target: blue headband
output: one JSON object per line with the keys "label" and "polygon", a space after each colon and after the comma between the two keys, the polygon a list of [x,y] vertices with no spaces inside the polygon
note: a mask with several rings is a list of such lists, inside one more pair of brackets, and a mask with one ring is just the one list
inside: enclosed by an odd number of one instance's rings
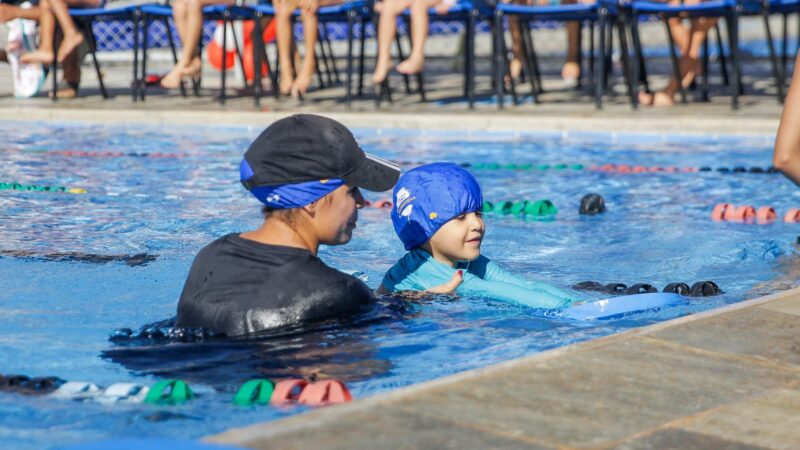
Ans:
{"label": "blue headband", "polygon": [[[266,206],[275,209],[285,209],[302,207],[316,201],[340,187],[344,185],[345,181],[338,179],[328,179],[291,184],[268,186],[261,186],[250,188],[250,193]],[[246,160],[242,160],[240,167],[240,172],[241,180],[244,181],[253,176],[252,170]]]}
{"label": "blue headband", "polygon": [[435,163],[417,167],[402,175],[394,188],[394,206],[391,216],[395,231],[408,251],[425,243],[447,222],[460,215],[481,210],[483,202],[481,188],[473,176],[463,168],[451,163]]}

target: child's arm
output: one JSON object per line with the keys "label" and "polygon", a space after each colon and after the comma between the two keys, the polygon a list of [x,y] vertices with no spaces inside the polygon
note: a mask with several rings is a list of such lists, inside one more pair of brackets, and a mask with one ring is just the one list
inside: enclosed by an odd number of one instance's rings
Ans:
{"label": "child's arm", "polygon": [[568,296],[564,296],[552,293],[538,288],[518,285],[499,281],[493,281],[485,280],[470,274],[465,274],[464,280],[457,290],[457,292],[494,298],[501,300],[517,303],[536,308],[556,309],[568,306],[573,300]]}
{"label": "child's arm", "polygon": [[487,258],[485,261],[485,280],[511,284],[519,287],[533,290],[549,294],[556,297],[568,299],[570,303],[580,301],[567,292],[545,283],[536,281],[528,281],[504,271],[500,266],[493,261]]}

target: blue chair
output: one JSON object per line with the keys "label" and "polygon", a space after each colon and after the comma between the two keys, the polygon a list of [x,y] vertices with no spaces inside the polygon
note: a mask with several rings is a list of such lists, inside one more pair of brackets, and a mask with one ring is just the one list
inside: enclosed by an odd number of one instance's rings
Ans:
{"label": "blue chair", "polygon": [[[733,68],[732,103],[732,108],[737,109],[739,105],[739,96],[742,90],[740,62],[740,56],[738,46],[738,28],[739,18],[743,11],[743,6],[739,0],[713,0],[691,5],[673,5],[643,0],[635,0],[628,5],[630,12],[630,23],[637,62],[634,66],[635,73],[633,77],[634,92],[638,92],[638,83],[643,81],[647,90],[647,83],[643,80],[644,64],[638,30],[638,23],[641,16],[657,16],[663,21],[669,43],[670,58],[672,65],[673,77],[677,80],[681,80],[678,58],[675,48],[675,44],[667,21],[672,18],[720,18],[726,20]],[[703,81],[703,98],[707,92],[708,76],[708,69],[704,66]],[[679,82],[679,92],[682,103],[687,103],[686,89]],[[704,55],[704,65],[707,66],[707,40]]]}
{"label": "blue chair", "polygon": [[[81,30],[88,44],[97,76],[102,96],[105,100],[109,97],[102,78],[99,63],[96,56],[97,44],[93,31],[93,24],[97,21],[106,21],[129,20],[134,24],[134,34],[138,27],[139,19],[141,15],[140,6],[136,5],[121,7],[107,8],[69,9],[69,13]],[[57,46],[55,41],[53,45],[54,51],[54,58],[50,68],[52,75],[52,100],[57,102]],[[136,63],[134,63],[134,82],[132,85],[132,94],[134,94],[136,87]],[[138,53],[135,47],[134,52],[134,59]],[[134,37],[134,48],[137,44],[137,40]]]}
{"label": "blue chair", "polygon": [[[494,61],[493,65],[496,94],[498,108],[504,108],[505,77],[510,75],[505,39],[504,18],[508,16],[518,16],[524,41],[523,46],[527,54],[526,60],[528,76],[531,83],[531,93],[534,104],[538,101],[537,96],[542,90],[535,61],[535,54],[531,34],[527,26],[530,21],[576,21],[582,23],[588,22],[591,28],[590,37],[590,75],[593,81],[595,105],[597,109],[602,108],[602,96],[607,84],[611,66],[610,61],[613,27],[616,23],[621,45],[625,80],[631,104],[634,109],[637,104],[633,89],[626,34],[618,5],[608,0],[599,0],[592,4],[574,4],[546,6],[524,5],[500,3],[495,6],[494,21]],[[513,79],[510,86],[514,104],[519,104]],[[600,57],[600,70],[596,71],[594,65],[594,56],[596,49]],[[598,49],[594,48],[594,30],[596,24],[599,31]]]}

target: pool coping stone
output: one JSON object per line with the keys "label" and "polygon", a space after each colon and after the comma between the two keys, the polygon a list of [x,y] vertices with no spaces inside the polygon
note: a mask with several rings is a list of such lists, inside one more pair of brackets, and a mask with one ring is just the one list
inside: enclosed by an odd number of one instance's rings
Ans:
{"label": "pool coping stone", "polygon": [[677,448],[788,449],[800,440],[800,339],[796,324],[800,309],[800,287],[787,291],[664,322],[566,346],[494,365],[425,382],[341,405],[321,408],[280,420],[230,430],[205,438],[209,441],[262,449],[347,448],[504,448],[613,449]]}

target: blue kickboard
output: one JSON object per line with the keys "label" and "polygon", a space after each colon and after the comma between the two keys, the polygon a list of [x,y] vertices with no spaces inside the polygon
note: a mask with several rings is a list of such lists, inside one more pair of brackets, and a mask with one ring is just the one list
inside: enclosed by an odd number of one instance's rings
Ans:
{"label": "blue kickboard", "polygon": [[188,440],[162,439],[157,439],[119,438],[121,439],[113,439],[69,445],[64,447],[59,447],[60,450],[141,450],[145,449],[150,450],[242,450],[242,447],[219,444],[214,444]]}
{"label": "blue kickboard", "polygon": [[678,294],[670,293],[647,293],[616,297],[585,303],[567,308],[562,313],[563,317],[578,320],[606,320],[620,317],[631,314],[679,304],[685,302],[685,298]]}

